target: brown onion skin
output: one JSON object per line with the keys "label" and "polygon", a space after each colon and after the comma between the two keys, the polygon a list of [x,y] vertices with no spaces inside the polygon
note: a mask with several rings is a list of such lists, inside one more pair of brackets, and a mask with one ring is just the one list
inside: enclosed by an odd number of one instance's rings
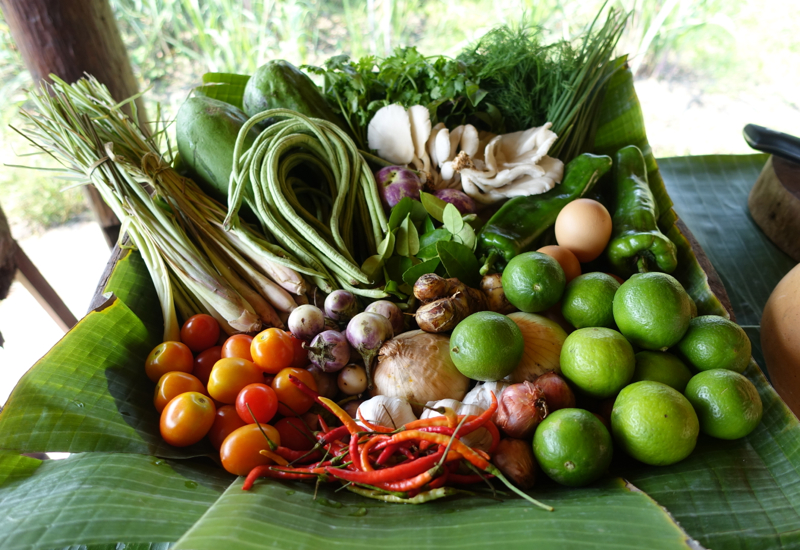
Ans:
{"label": "brown onion skin", "polygon": [[576,404],[575,394],[564,379],[564,378],[553,372],[540,375],[532,384],[542,391],[550,413],[565,408],[574,408]]}
{"label": "brown onion skin", "polygon": [[491,461],[517,486],[522,489],[529,489],[535,486],[537,467],[530,442],[512,438],[501,439]]}
{"label": "brown onion skin", "polygon": [[527,380],[518,384],[513,384],[506,388],[501,395],[495,417],[498,426],[507,436],[518,439],[530,439],[539,423],[546,417],[548,411],[543,392]]}
{"label": "brown onion skin", "polygon": [[485,275],[481,280],[480,287],[485,299],[486,309],[497,313],[506,314],[516,311],[516,308],[509,303],[502,287],[501,274]]}

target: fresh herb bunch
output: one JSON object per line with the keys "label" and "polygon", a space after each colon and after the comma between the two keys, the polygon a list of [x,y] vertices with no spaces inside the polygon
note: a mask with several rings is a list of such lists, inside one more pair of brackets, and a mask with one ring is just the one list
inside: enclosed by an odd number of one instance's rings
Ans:
{"label": "fresh herb bunch", "polygon": [[433,124],[442,121],[450,128],[463,123],[467,116],[472,115],[485,94],[472,78],[472,71],[462,62],[443,56],[424,57],[415,47],[396,48],[392,56],[380,59],[370,55],[355,61],[342,54],[326,60],[324,67],[302,66],[308,72],[324,76],[323,90],[328,101],[338,113],[344,117],[360,148],[367,150],[367,125],[374,115],[382,106],[398,103],[406,107],[423,104],[429,108]]}

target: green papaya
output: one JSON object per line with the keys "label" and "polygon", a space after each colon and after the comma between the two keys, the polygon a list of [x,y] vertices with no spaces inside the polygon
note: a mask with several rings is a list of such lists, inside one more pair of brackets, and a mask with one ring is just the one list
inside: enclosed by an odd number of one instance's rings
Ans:
{"label": "green papaya", "polygon": [[343,122],[328,104],[319,89],[307,75],[285,60],[273,60],[258,68],[248,81],[244,91],[243,104],[244,111],[250,117],[267,110],[275,108],[284,108],[293,110],[308,117],[323,119],[338,125],[340,128],[347,129]]}
{"label": "green papaya", "polygon": [[[179,109],[176,121],[176,138],[182,166],[186,168],[188,177],[194,179],[206,194],[227,205],[228,184],[233,164],[233,153],[237,137],[241,128],[248,119],[246,114],[230,104],[203,96],[189,97]],[[245,150],[250,147],[258,135],[258,130],[251,128],[246,137]],[[245,198],[252,198],[252,192],[246,189]],[[246,217],[247,212],[243,204],[243,213]]]}

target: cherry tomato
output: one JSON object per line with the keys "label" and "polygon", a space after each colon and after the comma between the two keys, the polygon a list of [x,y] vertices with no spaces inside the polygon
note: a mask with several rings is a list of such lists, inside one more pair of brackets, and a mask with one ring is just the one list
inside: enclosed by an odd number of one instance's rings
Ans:
{"label": "cherry tomato", "polygon": [[248,424],[257,422],[263,424],[268,423],[276,414],[278,407],[278,402],[277,397],[273,389],[268,385],[261,383],[254,383],[246,386],[240,391],[236,399],[236,410],[242,420]]}
{"label": "cherry tomato", "polygon": [[214,421],[208,433],[208,439],[215,448],[219,450],[225,438],[236,429],[247,424],[241,420],[234,405],[223,405],[217,409]]}
{"label": "cherry tomato", "polygon": [[261,424],[260,429],[258,424],[247,424],[231,432],[225,439],[220,448],[220,459],[225,470],[235,475],[246,476],[256,466],[274,463],[271,459],[260,454],[260,450],[270,450],[269,444],[261,432],[262,429],[274,444],[280,446],[281,442],[279,433],[275,428],[267,424]]}
{"label": "cherry tomato", "polygon": [[208,379],[208,395],[221,402],[230,405],[236,402],[236,397],[245,385],[264,381],[264,376],[253,362],[237,357],[222,357],[214,366]]}
{"label": "cherry tomato", "polygon": [[154,397],[154,403],[156,410],[160,413],[174,397],[187,392],[196,392],[207,395],[206,389],[200,380],[191,374],[178,371],[172,371],[164,374],[159,380],[156,387]]}
{"label": "cherry tomato", "polygon": [[191,350],[183,343],[175,341],[168,341],[160,344],[153,349],[148,356],[145,363],[145,371],[147,375],[153,382],[157,382],[166,372],[179,371],[188,373],[192,372],[194,359]]}
{"label": "cherry tomato", "polygon": [[289,335],[293,345],[294,351],[293,361],[289,366],[291,367],[305,369],[310,363],[308,356],[308,352],[302,347],[304,342],[289,333]]}
{"label": "cherry tomato", "polygon": [[312,374],[307,370],[289,367],[282,370],[276,375],[272,382],[272,387],[277,395],[279,403],[278,408],[281,415],[288,416],[298,416],[308,411],[314,403],[313,399],[302,391],[289,380],[289,376],[293,375],[316,392],[317,386]]}
{"label": "cherry tomato", "polygon": [[207,385],[212,368],[221,357],[222,346],[214,346],[199,353],[194,360],[194,365],[192,373],[195,376],[205,385]]}
{"label": "cherry tomato", "polygon": [[221,355],[222,358],[232,358],[230,357],[242,358],[252,362],[252,357],[250,352],[250,348],[253,337],[246,334],[235,334],[226,339],[222,346]]}
{"label": "cherry tomato", "polygon": [[294,358],[294,346],[289,335],[285,332],[276,328],[269,328],[258,334],[252,341],[250,351],[254,362],[262,371],[272,374],[276,374],[285,368],[290,366]]}
{"label": "cherry tomato", "polygon": [[207,314],[198,314],[189,318],[183,325],[180,332],[181,337],[181,341],[185,344],[195,353],[203,351],[215,345],[219,337],[220,329],[219,325],[215,318]]}
{"label": "cherry tomato", "polygon": [[279,433],[281,438],[282,445],[293,450],[302,451],[310,450],[315,445],[316,441],[313,434],[301,419],[296,417],[287,417],[276,422],[274,426]]}
{"label": "cherry tomato", "polygon": [[209,397],[197,392],[187,392],[179,395],[171,400],[161,413],[160,426],[161,436],[168,444],[179,447],[187,446],[198,442],[208,433],[215,419],[215,406]]}

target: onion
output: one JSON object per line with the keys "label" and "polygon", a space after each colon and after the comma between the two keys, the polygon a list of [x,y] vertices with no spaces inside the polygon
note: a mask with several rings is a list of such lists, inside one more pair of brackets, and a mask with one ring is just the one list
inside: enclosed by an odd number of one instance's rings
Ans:
{"label": "onion", "polygon": [[572,390],[564,379],[557,374],[550,372],[539,377],[532,383],[543,392],[549,413],[566,408],[574,408],[576,403],[576,399]]}
{"label": "onion", "polygon": [[287,325],[290,331],[296,338],[308,342],[325,330],[325,325],[324,312],[315,306],[306,304],[308,305],[301,305],[294,309],[289,316]]}
{"label": "onion", "polygon": [[335,290],[326,297],[324,304],[324,312],[327,317],[339,323],[346,323],[358,313],[358,303],[355,295],[349,291],[343,290]]}
{"label": "onion", "polygon": [[303,344],[304,349],[308,351],[309,360],[314,364],[326,372],[335,372],[340,370],[350,361],[350,347],[346,338],[341,332],[330,330],[326,330],[317,335],[312,341],[310,345]]}
{"label": "onion", "polygon": [[528,489],[532,488],[535,482],[537,469],[535,459],[533,453],[532,446],[529,442],[518,439],[508,438],[501,440],[492,458],[492,462],[509,478],[521,489]]}
{"label": "onion", "polygon": [[524,343],[523,357],[518,365],[507,378],[510,382],[516,383],[526,381],[532,382],[537,378],[545,373],[554,371],[560,373],[560,359],[561,349],[567,336],[566,332],[556,323],[540,315],[522,312],[516,312],[508,315],[519,327],[523,337]]}
{"label": "onion", "polygon": [[358,410],[359,416],[354,417],[358,423],[361,415],[369,423],[396,429],[404,425],[417,419],[409,403],[401,398],[379,395],[371,398],[363,402]]}
{"label": "onion", "polygon": [[386,300],[379,300],[368,305],[365,311],[371,313],[375,313],[384,316],[390,321],[394,335],[398,335],[403,332],[405,319],[403,314],[399,307],[394,303]]}
{"label": "onion", "polygon": [[423,403],[449,398],[460,400],[465,396],[470,382],[468,378],[459,372],[451,360],[449,351],[450,339],[447,335],[433,334],[418,330],[403,333],[387,342],[381,347],[373,378],[374,384],[372,395],[385,395],[403,398],[411,404],[416,415],[421,413]]}
{"label": "onion", "polygon": [[538,425],[547,415],[547,408],[543,392],[531,383],[526,381],[519,384],[514,384],[505,389],[499,401],[497,412],[495,416],[498,427],[508,436],[521,439],[530,438]]}

